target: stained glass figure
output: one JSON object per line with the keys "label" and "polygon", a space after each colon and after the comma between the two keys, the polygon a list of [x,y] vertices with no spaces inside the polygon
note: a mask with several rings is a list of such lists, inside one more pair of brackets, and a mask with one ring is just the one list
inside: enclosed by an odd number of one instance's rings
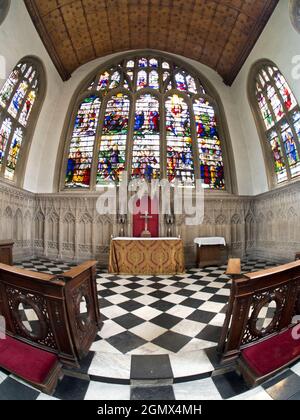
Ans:
{"label": "stained glass figure", "polygon": [[153,179],[159,179],[160,171],[160,126],[159,103],[157,99],[151,95],[147,94],[142,96],[137,100],[136,105],[134,128],[133,150],[132,165],[132,178],[136,178],[145,179],[150,182]]}
{"label": "stained glass figure", "polygon": [[158,67],[158,60],[153,58],[152,57],[149,61],[149,67],[156,68]]}
{"label": "stained glass figure", "polygon": [[20,75],[20,71],[19,69],[15,69],[10,75],[0,92],[0,105],[5,108],[7,104],[19,79]]}
{"label": "stained glass figure", "polygon": [[189,92],[193,93],[197,93],[197,89],[195,80],[192,76],[188,75],[187,74],[186,79],[187,85]]}
{"label": "stained glass figure", "polygon": [[10,180],[13,180],[16,167],[20,152],[21,144],[22,146],[23,136],[23,132],[21,128],[17,128],[14,132],[8,154],[4,177]]}
{"label": "stained glass figure", "polygon": [[108,88],[109,78],[110,76],[108,72],[106,70],[102,75],[101,73],[99,80],[97,90],[106,90]]}
{"label": "stained glass figure", "polygon": [[191,133],[190,120],[190,116],[187,104],[182,98],[174,94],[173,96],[168,98],[166,102],[166,127],[167,149],[167,175],[169,182],[173,182],[176,178],[180,183],[194,183],[194,168]]}
{"label": "stained glass figure", "polygon": [[186,91],[187,89],[187,87],[185,77],[182,73],[176,73],[175,77],[176,87],[178,90],[182,91]]}
{"label": "stained glass figure", "polygon": [[96,132],[100,108],[101,103],[99,98],[93,95],[88,97],[81,103],[76,117],[69,151],[65,183],[66,187],[82,187],[87,188],[90,184],[90,176]]}
{"label": "stained glass figure", "polygon": [[268,138],[269,140],[272,151],[274,163],[274,168],[277,179],[279,183],[287,180],[287,172],[286,167],[283,156],[279,138],[276,131],[272,130],[269,134]]}
{"label": "stained glass figure", "polygon": [[130,60],[128,61],[127,62],[126,67],[129,68],[134,68],[135,64],[134,60]]}
{"label": "stained glass figure", "polygon": [[120,83],[121,77],[120,73],[116,71],[112,74],[110,82],[109,89],[113,89],[118,87]]}
{"label": "stained glass figure", "polygon": [[145,58],[140,58],[138,62],[138,66],[143,68],[148,67],[148,60]]}
{"label": "stained glass figure", "polygon": [[149,87],[154,89],[158,89],[159,87],[159,79],[158,72],[154,70],[150,72],[149,77]]}
{"label": "stained glass figure", "polygon": [[21,113],[19,118],[19,122],[25,127],[27,125],[30,114],[36,98],[36,93],[34,90],[30,92],[27,97]]}
{"label": "stained glass figure", "polygon": [[224,177],[224,171],[221,144],[217,128],[217,124],[214,109],[206,99],[203,98],[195,100],[193,107],[195,116],[199,155],[201,179],[202,179],[204,188],[219,189],[224,189],[225,184]]}
{"label": "stained glass figure", "polygon": [[3,122],[1,127],[0,130],[0,167],[2,166],[6,149],[10,136],[12,128],[12,122],[10,118],[6,118]]}
{"label": "stained glass figure", "polygon": [[284,77],[277,67],[273,65],[265,65],[259,72],[257,76],[256,89],[256,95],[258,104],[264,123],[266,131],[266,136],[270,145],[272,152],[274,164],[274,169],[277,181],[279,183],[300,175],[300,162],[298,149],[299,147],[300,113],[298,104],[289,86]]}
{"label": "stained glass figure", "polygon": [[19,86],[15,94],[14,95],[12,100],[8,109],[8,111],[14,119],[16,117],[20,109],[20,106],[25,96],[28,89],[28,83],[25,81],[23,81]]}
{"label": "stained glass figure", "polygon": [[170,69],[170,67],[169,63],[165,62],[162,63],[162,68],[165,69]]}
{"label": "stained glass figure", "polygon": [[163,81],[164,83],[169,76],[170,76],[169,72],[164,72],[163,75]]}
{"label": "stained glass figure", "polygon": [[293,132],[289,124],[286,120],[283,120],[282,124],[281,125],[281,133],[283,141],[286,154],[290,168],[292,178],[293,177],[299,175],[300,171],[300,162],[296,144]]}
{"label": "stained glass figure", "polygon": [[113,182],[118,183],[121,179],[122,173],[125,169],[125,160],[126,144],[128,129],[128,124],[130,101],[126,95],[119,93],[111,98],[107,104],[106,110],[103,123],[102,133],[100,141],[100,147],[98,160],[97,179],[97,185],[105,184],[108,182]]}
{"label": "stained glass figure", "polygon": [[137,83],[137,89],[139,90],[143,88],[147,87],[147,78],[148,76],[146,71],[143,70],[138,72]]}

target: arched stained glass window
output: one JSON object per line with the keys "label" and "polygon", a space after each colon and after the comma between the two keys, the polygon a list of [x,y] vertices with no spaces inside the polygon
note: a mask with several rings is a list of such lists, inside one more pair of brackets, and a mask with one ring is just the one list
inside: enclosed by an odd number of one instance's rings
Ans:
{"label": "arched stained glass window", "polygon": [[[36,119],[33,115],[37,116],[44,95],[45,87],[41,85],[40,77],[44,77],[43,67],[40,62],[33,58],[29,57],[23,59],[13,70],[0,91],[0,175],[6,179],[12,181],[17,181],[17,171],[21,154],[25,154],[24,146],[28,150],[30,143],[30,139]],[[19,181],[21,181],[21,170],[19,170]]]}
{"label": "arched stained glass window", "polygon": [[[255,79],[255,94],[256,108],[259,119],[262,123],[262,130],[265,134],[266,142],[264,148],[268,150],[269,154],[272,158],[272,172],[275,173],[275,182],[280,183],[292,179],[300,175],[300,110],[296,100],[285,78],[276,66],[271,62],[259,64],[254,68],[251,80]],[[268,163],[271,160],[267,159]]]}
{"label": "arched stained glass window", "polygon": [[121,178],[122,173],[125,169],[125,163],[126,145],[128,129],[128,123],[130,103],[128,96],[120,93],[118,95],[114,96],[108,101],[104,118],[101,138],[100,141],[100,148],[98,161],[97,180],[97,184],[104,184],[108,181],[118,182]]}
{"label": "arched stained glass window", "polygon": [[150,94],[146,94],[137,99],[136,106],[134,128],[133,146],[132,165],[132,178],[138,178],[150,180],[153,179],[159,179],[160,175],[160,126],[159,103],[157,99]]}
{"label": "arched stained glass window", "polygon": [[225,189],[224,162],[222,151],[222,132],[219,128],[220,122],[217,118],[216,101],[210,96],[199,77],[171,60],[157,55],[144,55],[125,58],[107,68],[102,68],[87,82],[74,106],[74,126],[69,129],[69,139],[66,148],[67,162],[64,167],[61,184],[61,188],[106,186],[112,183],[118,184],[125,170],[132,179],[158,179],[166,176],[170,182],[188,183],[193,185],[196,179],[201,179],[204,186],[210,189]]}
{"label": "arched stained glass window", "polygon": [[194,182],[194,169],[192,145],[191,128],[190,116],[188,106],[184,100],[184,99],[174,94],[173,96],[168,98],[166,102],[166,120],[167,142],[167,176],[170,183],[176,179],[182,182]]}
{"label": "arched stained glass window", "polygon": [[225,181],[224,180],[224,171],[221,144],[217,128],[217,124],[214,107],[205,99],[201,98],[195,100],[193,105],[196,124],[197,141],[199,153],[201,177],[204,181],[204,186],[207,188],[215,188],[220,189],[224,188]]}
{"label": "arched stained glass window", "polygon": [[80,105],[76,117],[70,147],[68,158],[66,178],[66,186],[71,187],[89,187],[90,183],[90,176],[93,157],[93,152],[96,135],[96,132],[101,102],[97,96],[93,95],[84,99]]}

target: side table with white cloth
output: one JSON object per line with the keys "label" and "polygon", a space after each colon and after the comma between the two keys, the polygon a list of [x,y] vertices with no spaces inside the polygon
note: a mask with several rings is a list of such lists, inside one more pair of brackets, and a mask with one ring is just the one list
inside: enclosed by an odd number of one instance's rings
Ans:
{"label": "side table with white cloth", "polygon": [[226,250],[226,243],[225,238],[221,237],[200,237],[194,239],[194,243],[197,245],[196,258],[196,266],[198,267],[215,266],[219,266],[225,263],[224,255]]}

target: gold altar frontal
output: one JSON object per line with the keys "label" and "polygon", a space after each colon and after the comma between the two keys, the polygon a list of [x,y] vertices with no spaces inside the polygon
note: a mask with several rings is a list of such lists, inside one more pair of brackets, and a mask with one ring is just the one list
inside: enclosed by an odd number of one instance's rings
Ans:
{"label": "gold altar frontal", "polygon": [[184,254],[183,243],[181,239],[175,238],[113,238],[110,246],[109,267],[109,273],[141,275],[172,274],[185,273]]}

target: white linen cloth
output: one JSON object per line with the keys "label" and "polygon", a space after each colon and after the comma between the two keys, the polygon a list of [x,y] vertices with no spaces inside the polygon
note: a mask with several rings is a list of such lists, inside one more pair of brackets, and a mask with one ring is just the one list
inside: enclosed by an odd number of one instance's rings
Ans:
{"label": "white linen cloth", "polygon": [[199,237],[201,238],[196,238],[194,239],[194,243],[198,245],[199,247],[209,245],[221,245],[226,246],[226,243],[225,238],[221,237]]}

